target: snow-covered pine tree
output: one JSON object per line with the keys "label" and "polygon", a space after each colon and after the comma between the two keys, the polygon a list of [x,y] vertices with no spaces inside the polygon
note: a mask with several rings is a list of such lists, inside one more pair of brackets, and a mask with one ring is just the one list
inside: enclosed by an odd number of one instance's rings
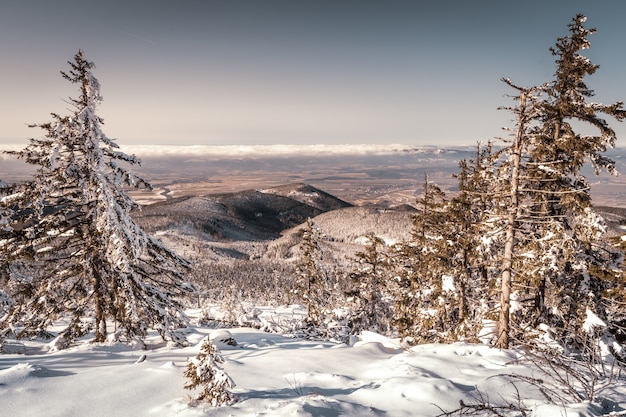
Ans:
{"label": "snow-covered pine tree", "polygon": [[[536,308],[552,325],[562,327],[563,337],[572,340],[579,336],[588,310],[604,319],[601,296],[608,283],[606,279],[613,273],[617,256],[603,240],[605,229],[603,218],[593,212],[589,183],[581,171],[586,162],[590,162],[596,173],[603,169],[616,174],[614,162],[602,154],[609,148],[615,146],[616,134],[603,117],[609,116],[621,122],[626,116],[622,101],[607,105],[588,101],[595,93],[585,84],[585,77],[594,74],[599,67],[580,53],[590,47],[588,37],[597,30],[584,28],[586,17],[579,13],[569,25],[569,35],[558,40],[551,52],[556,58],[555,80],[546,87],[547,99],[543,102],[540,134],[535,136],[536,141],[530,156],[529,177],[537,180],[528,185],[534,190],[533,210],[546,214],[549,220],[543,227],[542,242],[554,236],[560,237],[556,243],[560,249],[547,259],[550,263],[557,260],[558,268],[554,268],[538,288],[536,300],[540,303]],[[597,134],[579,134],[574,122],[582,123],[596,130]],[[554,296],[552,301],[548,299],[550,291]]]}
{"label": "snow-covered pine tree", "polygon": [[396,245],[390,253],[396,273],[394,295],[394,317],[393,324],[405,341],[412,343],[427,343],[447,340],[451,325],[450,320],[453,314],[449,307],[456,304],[453,300],[455,295],[449,291],[451,281],[444,260],[449,254],[449,243],[446,238],[446,229],[449,225],[448,201],[440,188],[429,182],[426,175],[422,197],[417,200],[417,213],[413,219],[412,237],[410,241]]}
{"label": "snow-covered pine tree", "polygon": [[[505,79],[509,85],[519,91],[519,106],[514,109],[519,118],[514,143],[502,152],[508,158],[500,166],[510,180],[509,191],[506,245],[503,253],[501,314],[498,347],[508,347],[511,328],[507,322],[510,309],[511,290],[514,286],[520,301],[516,313],[519,328],[521,337],[530,335],[529,330],[543,323],[558,331],[560,340],[569,345],[579,335],[588,310],[603,318],[600,296],[605,289],[615,256],[602,240],[603,220],[592,211],[588,182],[580,171],[588,160],[597,172],[601,169],[614,170],[613,162],[601,154],[610,146],[615,146],[615,132],[600,115],[610,115],[620,122],[626,115],[621,102],[608,105],[586,102],[594,93],[585,85],[584,78],[599,68],[579,53],[590,46],[587,37],[596,30],[583,28],[585,17],[578,14],[569,26],[570,35],[559,39],[551,50],[556,59],[557,68],[554,81],[533,89],[522,88]],[[589,125],[599,131],[597,135],[578,134],[572,121]]]}
{"label": "snow-covered pine tree", "polygon": [[392,309],[390,303],[390,296],[387,287],[391,278],[391,270],[388,256],[379,249],[385,244],[382,239],[371,233],[367,235],[367,243],[364,251],[355,253],[356,269],[348,274],[352,289],[346,293],[355,300],[356,310],[350,321],[352,334],[357,334],[364,330],[372,331],[384,334],[389,334],[392,317]]}
{"label": "snow-covered pine tree", "polygon": [[229,390],[236,386],[230,377],[221,367],[224,361],[218,349],[210,340],[208,336],[203,339],[200,350],[197,356],[188,359],[187,365],[184,375],[187,379],[184,389],[192,390],[201,389],[199,393],[193,398],[192,405],[196,403],[208,403],[214,407],[233,404],[236,400],[235,395]]}
{"label": "snow-covered pine tree", "polygon": [[490,241],[486,235],[485,219],[493,204],[493,189],[496,182],[495,169],[492,165],[491,143],[482,149],[478,147],[475,161],[459,161],[460,172],[457,176],[460,191],[449,200],[439,187],[425,180],[423,196],[417,201],[418,214],[414,218],[412,240],[396,246],[393,261],[397,269],[395,300],[395,324],[406,340],[420,343],[437,341],[476,340],[484,319],[488,317],[493,306],[490,300],[494,278],[490,258]]}
{"label": "snow-covered pine tree", "polygon": [[484,148],[478,144],[475,160],[460,160],[459,165],[460,171],[456,176],[458,183],[459,192],[451,199],[447,207],[449,222],[445,229],[445,238],[448,243],[448,256],[443,257],[442,261],[453,281],[454,291],[456,295],[456,306],[450,306],[457,311],[452,322],[454,327],[450,335],[450,340],[476,340],[485,319],[492,319],[494,304],[492,299],[495,282],[492,251],[493,239],[488,233],[489,227],[486,223],[489,213],[493,208],[495,184],[497,182],[492,164],[492,146],[489,142]]}
{"label": "snow-covered pine tree", "polygon": [[322,232],[314,223],[312,219],[307,218],[305,226],[301,231],[300,254],[295,270],[296,276],[296,283],[294,292],[306,303],[307,309],[307,322],[309,326],[316,327],[322,324],[324,314],[324,310],[329,300],[328,277],[322,262],[323,252],[321,246],[321,242],[323,238]]}
{"label": "snow-covered pine tree", "polygon": [[185,281],[183,273],[188,267],[188,263],[145,232],[132,219],[130,212],[138,206],[124,188],[150,187],[146,182],[129,171],[125,166],[139,164],[139,159],[121,152],[117,144],[101,131],[103,121],[95,112],[101,100],[99,83],[92,73],[94,64],[85,59],[83,51],[78,51],[70,65],[70,72],[61,72],[64,78],[80,88],[80,97],[69,99],[74,111],[68,116],[52,114],[53,122],[31,125],[47,132],[44,139],[32,139],[27,147],[14,155],[37,167],[34,179],[10,198],[16,212],[10,225],[12,229],[11,239],[3,241],[2,252],[11,256],[9,287],[12,297],[19,301],[2,320],[0,328],[12,330],[19,323],[18,337],[42,332],[57,319],[70,319],[61,336],[70,340],[89,331],[85,319],[91,315],[94,319],[95,341],[101,342],[107,339],[107,320],[112,320],[128,338],[144,337],[148,328],[155,328],[165,339],[181,342],[185,340],[175,331],[187,323],[178,299],[193,290]]}
{"label": "snow-covered pine tree", "polygon": [[[11,193],[11,187],[6,187],[0,180],[0,242],[11,238],[12,230],[9,226],[10,218],[13,215],[13,211],[11,205],[7,200],[7,195]],[[0,251],[0,263],[2,266],[0,269],[0,317],[5,316],[14,301],[8,293],[8,273],[9,255]],[[0,351],[1,349],[1,345],[4,339],[4,333],[0,330]]]}
{"label": "snow-covered pine tree", "polygon": [[507,84],[518,91],[518,95],[513,97],[518,106],[505,108],[516,115],[516,126],[512,133],[513,137],[511,144],[497,153],[505,159],[499,165],[499,177],[507,180],[495,182],[495,191],[498,203],[493,206],[491,212],[492,218],[490,222],[495,229],[503,232],[501,239],[503,243],[500,271],[500,299],[497,338],[495,344],[498,348],[509,348],[511,336],[511,304],[513,295],[514,271],[526,271],[526,266],[518,265],[514,263],[520,259],[524,262],[527,258],[519,257],[521,242],[527,241],[520,238],[520,231],[528,236],[528,230],[520,230],[525,210],[524,194],[521,190],[521,182],[525,177],[523,161],[528,153],[535,130],[533,123],[538,114],[538,92],[536,87],[526,88],[517,86],[507,79],[502,79]]}
{"label": "snow-covered pine tree", "polygon": [[[604,300],[606,304],[605,310],[608,324],[608,329],[615,337],[622,344],[626,343],[626,234],[622,234],[617,236],[612,237],[609,241],[612,246],[622,254],[620,273],[613,277],[613,280],[604,294]],[[626,362],[626,358],[622,357],[622,362]]]}

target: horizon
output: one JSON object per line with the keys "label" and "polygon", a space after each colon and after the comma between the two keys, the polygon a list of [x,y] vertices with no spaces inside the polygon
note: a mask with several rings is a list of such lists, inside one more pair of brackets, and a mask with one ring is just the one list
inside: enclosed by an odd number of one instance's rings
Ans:
{"label": "horizon", "polygon": [[[276,156],[326,155],[376,155],[393,154],[402,152],[419,154],[425,151],[475,151],[478,145],[484,146],[487,142],[477,142],[473,144],[459,144],[445,145],[429,144],[375,143],[300,144],[294,143],[256,144],[251,145],[233,144],[201,144],[181,145],[161,144],[157,145],[143,144],[121,144],[116,142],[121,151],[141,157],[141,154],[153,156],[212,155],[222,157],[237,157],[254,155],[259,157]],[[17,158],[10,155],[2,155],[3,151],[18,151],[23,149],[29,144],[11,143],[0,143],[0,160],[12,160]],[[626,149],[626,143],[622,144],[618,142],[615,147],[609,148],[603,153],[611,153]],[[507,145],[502,141],[493,141],[492,145],[496,148]]]}
{"label": "horizon", "polygon": [[[425,174],[446,192],[455,193],[457,182],[453,175],[459,172],[458,161],[474,159],[477,146],[438,146],[434,145],[370,144],[316,145],[300,144],[296,145],[185,145],[176,146],[158,145],[121,145],[120,150],[128,154],[135,154],[142,163],[130,169],[153,185],[154,191],[134,191],[141,203],[158,201],[166,196],[199,195],[226,193],[293,183],[306,183],[353,202],[370,202],[382,199],[403,203],[414,201],[416,192],[423,184]],[[626,208],[626,195],[623,176],[613,176],[603,170],[599,176],[593,175],[593,169],[587,165],[583,171],[592,185],[591,193],[595,204]],[[31,178],[35,168],[12,156],[0,154],[0,179],[8,183],[26,181]],[[626,161],[623,148],[608,149],[605,155],[614,160],[619,172],[626,173]],[[20,150],[22,145],[15,145],[15,150]]]}

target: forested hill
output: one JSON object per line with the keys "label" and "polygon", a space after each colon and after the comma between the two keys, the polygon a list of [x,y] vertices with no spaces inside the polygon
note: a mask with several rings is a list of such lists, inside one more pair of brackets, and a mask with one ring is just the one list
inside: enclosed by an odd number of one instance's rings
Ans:
{"label": "forested hill", "polygon": [[[150,233],[167,230],[179,230],[203,240],[228,242],[237,241],[259,241],[278,238],[283,231],[304,223],[308,217],[313,217],[352,205],[332,195],[307,184],[298,183],[279,186],[260,190],[250,190],[234,193],[199,196],[190,196],[175,198],[145,206],[134,214],[135,219]],[[605,218],[611,234],[619,232],[619,227],[626,225],[626,209],[602,206],[597,206],[596,211]],[[343,212],[347,217],[342,221],[334,220],[335,227],[340,223],[352,223],[355,219]],[[344,228],[353,227],[357,225],[345,224]]]}
{"label": "forested hill", "polygon": [[249,190],[235,193],[201,196],[181,197],[149,205],[134,213],[135,220],[149,232],[153,233],[160,230],[181,229],[200,238],[217,241],[259,241],[279,237],[282,231],[302,224],[309,217],[313,217],[328,211],[351,206],[352,205],[309,185],[299,183],[261,190]]}

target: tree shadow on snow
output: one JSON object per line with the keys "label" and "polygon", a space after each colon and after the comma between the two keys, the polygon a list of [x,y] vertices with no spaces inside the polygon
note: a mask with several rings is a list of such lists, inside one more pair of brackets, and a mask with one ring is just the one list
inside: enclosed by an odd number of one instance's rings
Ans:
{"label": "tree shadow on snow", "polygon": [[32,377],[44,378],[59,377],[72,375],[76,374],[74,372],[57,370],[54,370],[39,366],[37,369],[32,372]]}
{"label": "tree shadow on snow", "polygon": [[277,390],[249,390],[245,392],[237,393],[237,396],[242,399],[282,399],[295,398],[309,396],[314,396],[327,397],[331,398],[335,396],[345,395],[349,395],[361,389],[368,388],[375,388],[377,384],[371,383],[357,387],[349,388],[324,388],[313,386],[294,385],[294,386]]}
{"label": "tree shadow on snow", "polygon": [[347,414],[347,409],[349,410],[351,415],[370,416],[386,416],[388,412],[370,407],[366,407],[359,404],[341,402],[343,403],[327,403],[326,406],[320,406],[309,404],[303,404],[303,410],[309,413],[313,416],[324,417],[340,417]]}
{"label": "tree shadow on snow", "polygon": [[276,390],[250,390],[246,392],[238,392],[237,395],[240,400],[256,399],[279,400],[305,398],[313,403],[307,402],[301,405],[303,410],[313,416],[326,417],[339,417],[347,414],[365,416],[383,416],[388,415],[386,411],[343,400],[336,400],[332,397],[349,395],[363,388],[375,388],[377,384],[371,383],[359,387],[349,388],[322,388],[315,386],[302,386],[298,385],[293,387]]}

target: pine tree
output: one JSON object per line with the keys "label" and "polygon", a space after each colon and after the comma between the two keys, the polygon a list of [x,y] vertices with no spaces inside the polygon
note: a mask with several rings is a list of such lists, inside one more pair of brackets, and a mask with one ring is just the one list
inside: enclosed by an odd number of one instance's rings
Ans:
{"label": "pine tree", "polygon": [[357,263],[357,269],[351,272],[348,276],[353,288],[347,294],[355,299],[357,306],[355,314],[351,319],[352,334],[357,334],[364,330],[374,331],[383,334],[388,334],[390,330],[390,324],[392,317],[392,311],[389,299],[389,292],[387,288],[390,274],[389,259],[379,248],[385,244],[382,239],[371,233],[367,237],[367,244],[364,252],[357,252],[355,256]]}
{"label": "pine tree", "polygon": [[[615,257],[603,241],[605,227],[601,218],[593,212],[588,182],[580,171],[588,160],[597,174],[603,168],[615,174],[615,163],[601,153],[615,145],[616,135],[603,116],[610,116],[620,122],[626,115],[621,102],[606,105],[588,101],[595,93],[585,85],[585,77],[595,73],[599,66],[594,64],[579,52],[590,47],[588,36],[595,33],[596,29],[587,29],[582,25],[586,20],[585,16],[578,14],[569,26],[570,35],[559,39],[551,52],[556,58],[557,69],[554,81],[547,86],[548,99],[544,102],[541,130],[530,158],[534,170],[528,175],[541,178],[530,186],[539,190],[533,203],[536,210],[540,210],[549,215],[551,220],[549,234],[561,236],[561,249],[557,255],[564,273],[552,274],[547,284],[552,284],[552,289],[541,287],[538,298],[545,305],[545,292],[552,290],[559,300],[557,317],[566,333],[574,334],[579,331],[588,309],[603,317],[599,297],[606,287],[602,275],[609,275]],[[598,134],[583,135],[576,132],[572,121],[582,122],[596,129]]]}
{"label": "pine tree", "polygon": [[525,270],[520,266],[513,268],[519,251],[519,231],[523,208],[522,193],[520,187],[523,176],[522,157],[527,154],[530,146],[529,139],[533,134],[532,122],[536,116],[537,110],[537,93],[535,88],[525,88],[514,85],[509,79],[503,79],[503,81],[518,91],[520,95],[513,97],[518,103],[517,107],[509,108],[517,117],[512,144],[499,153],[507,158],[499,167],[500,175],[508,180],[502,188],[502,182],[496,190],[506,189],[498,196],[504,199],[504,204],[500,206],[499,214],[504,234],[500,284],[500,305],[498,323],[498,332],[495,345],[500,348],[508,348],[510,343],[511,331],[510,317],[514,275],[515,270],[520,271]]}
{"label": "pine tree", "polygon": [[[560,339],[569,344],[580,331],[588,309],[602,317],[600,296],[605,289],[615,256],[603,241],[603,220],[592,211],[588,182],[580,172],[586,161],[590,161],[597,173],[602,169],[614,172],[614,163],[601,154],[610,146],[615,146],[615,132],[600,115],[605,114],[621,121],[626,115],[621,102],[608,105],[586,102],[594,94],[584,83],[585,76],[593,74],[598,68],[579,52],[591,46],[587,38],[595,29],[584,29],[585,16],[577,15],[569,26],[570,36],[559,38],[551,53],[557,57],[555,80],[537,88],[522,88],[505,79],[508,84],[519,92],[519,104],[514,110],[518,117],[514,143],[501,153],[509,158],[499,166],[510,181],[508,188],[508,211],[505,222],[507,231],[503,256],[501,312],[497,347],[509,347],[511,290],[515,286],[521,303],[516,313],[518,324],[532,329],[542,323],[560,329]],[[597,129],[599,135],[582,135],[576,132],[572,121],[585,123]],[[520,335],[529,336],[527,329],[520,328]]]}
{"label": "pine tree", "polygon": [[394,296],[394,318],[393,323],[405,341],[412,343],[426,343],[446,340],[451,329],[451,313],[449,306],[454,304],[453,295],[444,281],[451,281],[444,259],[449,256],[448,249],[449,242],[445,238],[449,217],[445,195],[439,187],[429,182],[426,175],[422,197],[417,200],[417,213],[414,217],[411,240],[395,246],[392,256],[396,272]]}
{"label": "pine tree", "polygon": [[199,402],[208,403],[214,407],[233,404],[237,400],[230,390],[234,388],[235,384],[226,372],[220,366],[224,361],[217,347],[210,342],[209,337],[205,337],[202,342],[200,351],[197,356],[188,359],[187,365],[184,375],[187,379],[184,388],[189,390],[202,389],[194,398],[192,404]]}
{"label": "pine tree", "polygon": [[493,306],[492,297],[494,282],[491,247],[492,243],[488,233],[489,229],[486,224],[488,213],[493,205],[495,175],[492,165],[492,148],[490,143],[483,148],[478,144],[475,160],[463,160],[459,162],[460,171],[457,176],[459,192],[451,199],[447,209],[449,213],[449,221],[446,226],[445,238],[448,243],[448,256],[441,258],[454,281],[454,290],[456,294],[456,314],[453,322],[454,328],[450,336],[450,340],[476,340],[485,319],[490,319]]}
{"label": "pine tree", "polygon": [[95,112],[101,100],[99,83],[93,75],[94,64],[86,60],[81,50],[70,62],[70,72],[60,72],[66,80],[79,85],[80,97],[69,99],[74,111],[68,116],[52,114],[53,122],[31,125],[46,131],[44,139],[32,139],[27,147],[14,155],[37,167],[33,181],[12,196],[11,203],[16,207],[11,226],[11,239],[3,241],[2,252],[11,256],[9,286],[12,297],[18,301],[1,323],[1,329],[11,329],[18,322],[22,325],[17,337],[43,332],[55,321],[62,317],[71,319],[61,335],[70,341],[86,332],[85,318],[92,315],[94,319],[95,341],[101,342],[107,339],[107,320],[114,320],[128,338],[143,337],[149,327],[155,328],[165,339],[183,342],[176,330],[187,323],[178,299],[191,291],[191,287],[183,281],[183,271],[188,268],[188,263],[150,236],[135,223],[129,213],[138,206],[124,188],[150,187],[148,183],[132,173],[125,166],[139,164],[139,159],[121,152],[117,144],[101,131],[103,121]]}
{"label": "pine tree", "polygon": [[[609,330],[620,343],[626,342],[626,234],[612,237],[609,241],[612,246],[621,253],[621,259],[616,259],[620,266],[620,273],[613,276],[609,286],[603,295],[606,305],[605,312],[609,326]],[[626,358],[622,355],[621,361],[626,363]]]}
{"label": "pine tree", "polygon": [[309,326],[316,327],[321,326],[324,316],[324,311],[329,299],[330,293],[329,289],[328,276],[323,264],[323,251],[321,245],[323,238],[322,232],[314,223],[312,219],[307,218],[305,226],[301,231],[302,235],[299,247],[301,254],[296,269],[296,287],[295,292],[305,301],[307,308],[307,322]]}
{"label": "pine tree", "polygon": [[488,317],[492,308],[490,288],[494,280],[489,261],[489,242],[484,233],[487,229],[484,223],[492,204],[495,169],[492,165],[491,144],[482,149],[478,147],[475,161],[460,161],[460,172],[457,176],[460,191],[449,200],[440,188],[425,179],[423,195],[417,202],[418,213],[414,218],[412,240],[396,246],[392,258],[397,270],[395,297],[395,324],[403,337],[410,342],[447,342],[459,340],[476,340],[484,319]]}

